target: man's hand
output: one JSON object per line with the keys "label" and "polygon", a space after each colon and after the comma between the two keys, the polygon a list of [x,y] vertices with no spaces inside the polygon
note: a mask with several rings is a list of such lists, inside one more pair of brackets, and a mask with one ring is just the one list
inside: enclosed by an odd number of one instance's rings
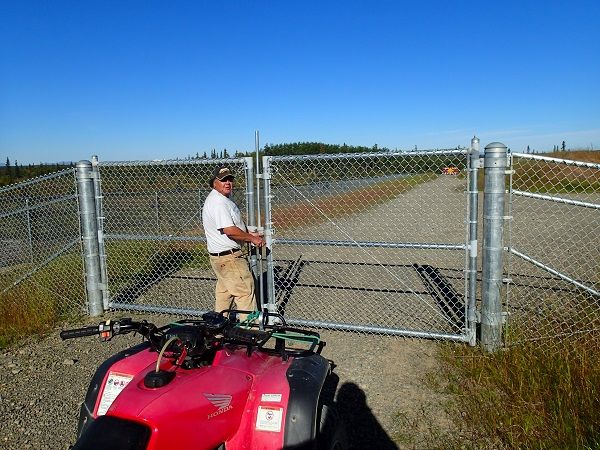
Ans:
{"label": "man's hand", "polygon": [[265,244],[263,237],[259,234],[255,232],[246,232],[242,230],[236,226],[230,226],[232,227],[227,227],[222,230],[229,238],[238,242],[249,242],[257,247],[263,247]]}
{"label": "man's hand", "polygon": [[257,247],[262,247],[266,244],[262,236],[257,233],[249,232],[251,233],[247,233],[251,236],[251,238],[250,242]]}

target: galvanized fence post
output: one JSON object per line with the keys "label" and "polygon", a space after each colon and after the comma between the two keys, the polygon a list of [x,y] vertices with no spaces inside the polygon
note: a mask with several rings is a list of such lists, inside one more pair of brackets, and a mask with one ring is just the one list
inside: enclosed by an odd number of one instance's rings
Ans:
{"label": "galvanized fence post", "polygon": [[468,287],[467,292],[468,304],[467,313],[469,340],[469,345],[475,346],[476,342],[476,333],[477,315],[476,306],[477,284],[477,263],[478,241],[478,173],[480,166],[480,155],[479,138],[473,137],[471,141],[471,148],[469,156],[469,164],[468,168],[469,178],[468,194],[469,216],[468,239],[469,250],[467,276]]}
{"label": "galvanized fence post", "polygon": [[265,217],[264,228],[264,232],[266,243],[266,250],[267,268],[266,272],[267,280],[267,299],[269,312],[277,312],[277,307],[275,297],[274,274],[274,265],[272,252],[273,238],[271,192],[271,177],[270,156],[263,156],[263,169]]}
{"label": "galvanized fence post", "polygon": [[33,243],[33,239],[31,222],[31,218],[30,205],[29,198],[26,198],[25,203],[26,214],[27,218],[28,240],[30,263],[33,264],[34,260]]}
{"label": "galvanized fence post", "polygon": [[496,141],[485,146],[484,163],[484,176],[485,180],[483,210],[483,259],[481,325],[481,341],[485,350],[491,352],[499,349],[502,345],[502,334],[503,318],[501,300],[501,290],[503,278],[503,232],[505,197],[505,178],[507,159],[507,147],[503,144]]}
{"label": "galvanized fence post", "polygon": [[[252,157],[244,157],[245,165],[244,170],[245,168],[246,192],[245,191],[246,199],[246,206],[248,225],[251,230],[256,228],[256,215],[254,177],[255,177],[253,159]],[[250,246],[250,267],[252,272],[257,280],[259,275],[257,264],[257,256],[258,250],[256,247]]]}
{"label": "galvanized fence post", "polygon": [[103,302],[101,286],[102,281],[99,251],[97,214],[95,198],[94,175],[91,161],[78,161],[76,168],[76,174],[78,186],[79,212],[80,217],[81,237],[83,242],[85,277],[86,279],[86,289],[88,301],[88,311],[91,316],[97,316],[103,313]]}
{"label": "galvanized fence post", "polygon": [[108,287],[107,258],[104,235],[104,220],[105,218],[103,214],[103,197],[101,185],[100,173],[98,167],[98,157],[94,154],[92,157],[92,167],[95,201],[97,226],[99,257],[101,280],[101,286],[104,310],[108,310],[110,301]]}

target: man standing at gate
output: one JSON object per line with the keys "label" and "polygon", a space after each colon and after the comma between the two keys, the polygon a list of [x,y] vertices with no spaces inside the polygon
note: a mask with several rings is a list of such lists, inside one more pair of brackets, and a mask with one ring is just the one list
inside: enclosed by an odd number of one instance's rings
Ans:
{"label": "man standing at gate", "polygon": [[[265,243],[262,237],[257,233],[249,233],[243,220],[239,208],[231,199],[233,189],[234,175],[228,166],[220,166],[215,169],[209,183],[212,189],[206,199],[202,209],[202,219],[211,265],[217,277],[215,309],[217,312],[235,307],[240,310],[256,311],[256,304],[254,280],[242,251],[242,244],[248,242],[258,247],[262,247]],[[240,315],[241,320],[245,319],[247,315]]]}

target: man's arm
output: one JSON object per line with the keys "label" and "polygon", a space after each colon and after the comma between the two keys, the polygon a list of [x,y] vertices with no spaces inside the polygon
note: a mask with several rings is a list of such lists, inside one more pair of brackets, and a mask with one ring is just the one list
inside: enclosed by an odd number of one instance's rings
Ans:
{"label": "man's arm", "polygon": [[222,228],[222,232],[227,235],[231,239],[240,242],[249,242],[253,244],[258,247],[264,246],[265,242],[262,237],[257,233],[249,233],[242,230],[236,226]]}

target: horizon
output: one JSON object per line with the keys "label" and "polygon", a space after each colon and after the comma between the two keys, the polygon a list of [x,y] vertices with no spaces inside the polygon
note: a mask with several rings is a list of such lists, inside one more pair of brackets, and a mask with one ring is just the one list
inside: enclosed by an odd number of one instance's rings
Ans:
{"label": "horizon", "polygon": [[398,149],[468,147],[473,135],[480,139],[481,147],[498,140],[516,152],[550,152],[565,141],[568,150],[584,150],[600,146],[600,120],[598,83],[600,44],[600,2],[580,0],[568,3],[536,0],[495,3],[427,1],[416,5],[383,0],[375,4],[352,1],[285,3],[139,2],[16,2],[4,5],[0,39],[8,44],[0,49],[0,156],[29,165],[45,160],[78,161],[96,154],[104,161],[174,159],[211,151],[254,152],[254,130],[260,130],[260,146],[305,142]]}

